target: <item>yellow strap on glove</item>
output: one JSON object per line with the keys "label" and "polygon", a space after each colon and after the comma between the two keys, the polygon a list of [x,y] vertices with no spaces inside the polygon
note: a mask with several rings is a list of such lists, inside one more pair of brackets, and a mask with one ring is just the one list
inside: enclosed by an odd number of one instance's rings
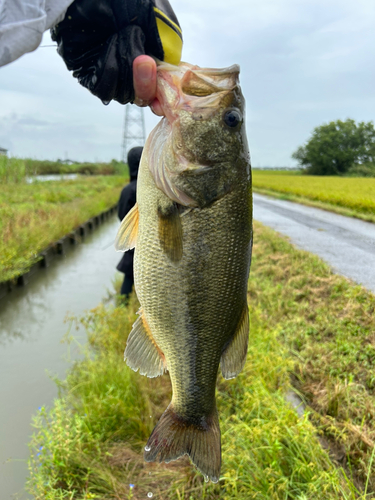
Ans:
{"label": "yellow strap on glove", "polygon": [[[158,31],[163,49],[164,55],[164,61],[171,64],[178,65],[181,59],[182,48],[183,42],[181,29],[172,11],[166,8],[166,1],[159,1],[155,2],[160,6],[155,6],[154,10]],[[169,3],[168,5],[170,9]]]}

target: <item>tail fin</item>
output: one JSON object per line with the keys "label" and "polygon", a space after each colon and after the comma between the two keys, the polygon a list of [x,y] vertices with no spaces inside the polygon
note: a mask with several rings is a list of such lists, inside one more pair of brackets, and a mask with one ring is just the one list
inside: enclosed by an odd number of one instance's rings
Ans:
{"label": "tail fin", "polygon": [[221,464],[221,450],[220,429],[216,407],[211,416],[202,419],[200,423],[192,423],[180,416],[175,412],[171,403],[161,417],[150,437],[145,448],[144,459],[149,462],[158,461],[167,463],[187,454],[193,463],[197,468],[205,477],[206,481],[210,480],[215,483],[219,480]]}

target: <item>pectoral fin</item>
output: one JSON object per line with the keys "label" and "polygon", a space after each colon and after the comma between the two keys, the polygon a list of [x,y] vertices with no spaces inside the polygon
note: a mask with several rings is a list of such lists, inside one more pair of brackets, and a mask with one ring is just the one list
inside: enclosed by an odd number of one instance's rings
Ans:
{"label": "pectoral fin", "polygon": [[243,309],[241,318],[237,330],[229,344],[224,351],[221,357],[221,369],[223,377],[227,379],[235,378],[241,371],[245,363],[246,359],[249,333],[249,320],[248,307],[247,303]]}
{"label": "pectoral fin", "polygon": [[139,214],[138,209],[138,204],[136,203],[123,220],[120,227],[116,237],[115,243],[115,247],[117,251],[127,251],[134,248],[136,245],[137,236],[138,232]]}
{"label": "pectoral fin", "polygon": [[182,237],[183,235],[180,215],[178,207],[176,203],[172,203],[167,207],[159,207],[158,211],[159,223],[159,237],[160,245],[171,261],[176,263],[181,260],[183,253],[183,244]]}
{"label": "pectoral fin", "polygon": [[124,357],[129,367],[136,371],[139,369],[140,374],[153,378],[162,375],[167,371],[166,362],[164,355],[156,343],[152,335],[149,327],[144,317],[142,309],[137,313],[140,315],[134,324],[127,341]]}

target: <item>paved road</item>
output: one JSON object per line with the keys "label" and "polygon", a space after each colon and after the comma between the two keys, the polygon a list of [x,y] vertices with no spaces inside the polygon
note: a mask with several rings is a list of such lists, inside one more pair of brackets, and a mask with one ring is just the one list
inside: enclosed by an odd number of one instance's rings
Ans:
{"label": "paved road", "polygon": [[351,279],[375,293],[375,224],[343,216],[322,210],[287,201],[275,199],[254,193],[254,218],[280,233],[288,236],[293,244],[300,248],[316,254],[331,266],[334,271]]}

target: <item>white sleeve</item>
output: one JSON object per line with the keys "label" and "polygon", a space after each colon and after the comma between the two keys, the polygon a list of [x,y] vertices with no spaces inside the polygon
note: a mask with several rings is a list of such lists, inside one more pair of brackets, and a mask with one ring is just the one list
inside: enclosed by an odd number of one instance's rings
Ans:
{"label": "white sleeve", "polygon": [[0,66],[10,63],[26,53],[35,50],[41,42],[44,31],[52,27],[63,19],[67,9],[74,0],[0,0]]}

